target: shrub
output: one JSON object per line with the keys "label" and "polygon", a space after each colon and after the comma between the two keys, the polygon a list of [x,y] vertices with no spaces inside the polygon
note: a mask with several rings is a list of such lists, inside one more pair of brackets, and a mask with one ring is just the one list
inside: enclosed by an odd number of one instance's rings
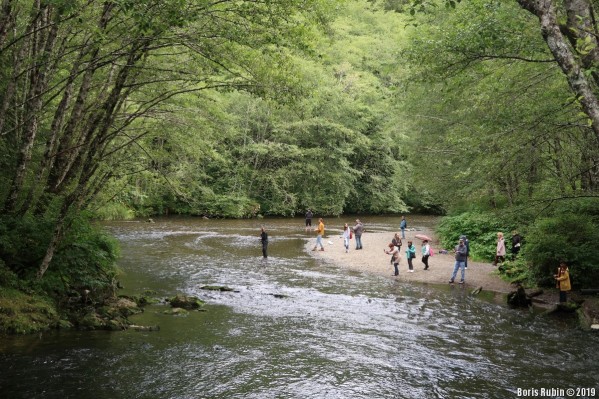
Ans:
{"label": "shrub", "polygon": [[86,289],[100,297],[112,294],[116,272],[115,263],[118,253],[117,241],[92,224],[88,215],[79,214],[69,219],[69,224],[61,244],[56,251],[51,264],[41,280],[36,279],[36,274],[53,232],[54,224],[51,218],[25,216],[21,218],[11,218],[4,216],[0,225],[0,259],[5,265],[7,270],[0,273],[0,286],[15,287],[29,291],[48,294],[59,298]]}
{"label": "shrub", "polygon": [[104,220],[129,220],[135,218],[135,212],[122,203],[114,202],[109,203],[105,204],[94,211],[94,214],[97,219]]}
{"label": "shrub", "polygon": [[553,278],[560,260],[564,260],[569,266],[573,287],[590,287],[597,284],[599,280],[599,248],[596,244],[599,240],[599,229],[597,229],[597,220],[586,214],[579,214],[565,213],[556,216],[540,219],[532,226],[526,246],[525,256],[531,262],[533,275],[540,285],[554,285]]}
{"label": "shrub", "polygon": [[446,248],[453,249],[461,235],[467,235],[470,247],[470,255],[474,260],[478,260],[491,262],[494,259],[496,246],[497,232],[502,231],[506,237],[506,242],[509,240],[510,232],[516,229],[514,222],[509,221],[507,216],[499,213],[493,213],[489,212],[481,213],[472,211],[456,215],[444,217],[436,230],[441,238],[441,244]]}

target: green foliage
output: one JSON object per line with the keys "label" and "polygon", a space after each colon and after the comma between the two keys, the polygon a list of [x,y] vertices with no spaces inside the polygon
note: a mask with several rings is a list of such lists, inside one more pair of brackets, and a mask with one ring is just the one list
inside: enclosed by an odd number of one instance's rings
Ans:
{"label": "green foliage", "polygon": [[[509,282],[519,282],[529,285],[554,286],[553,275],[561,260],[565,260],[570,268],[572,283],[575,287],[594,287],[599,279],[599,248],[595,244],[599,238],[599,231],[596,227],[599,223],[599,200],[592,198],[561,199],[550,207],[536,208],[536,212],[520,210],[518,213],[508,209],[498,212],[471,211],[442,218],[438,230],[442,245],[452,249],[460,235],[465,234],[469,237],[472,259],[490,262],[494,259],[497,232],[504,232],[507,250],[507,261],[499,268],[502,274]],[[510,233],[514,230],[518,230],[524,239],[520,253],[516,260],[510,260]],[[539,217],[539,211],[543,211],[543,216]]]}
{"label": "green foliage", "polygon": [[135,218],[135,212],[124,204],[115,202],[110,202],[94,210],[94,216],[101,220],[129,220]]}
{"label": "green foliage", "polygon": [[507,281],[514,284],[516,283],[521,284],[526,287],[535,287],[539,285],[539,281],[535,278],[534,271],[530,266],[529,262],[521,254],[516,260],[510,260],[508,254],[508,258],[499,268],[502,278]]}
{"label": "green foliage", "polygon": [[538,219],[531,227],[527,240],[524,253],[527,260],[531,261],[534,277],[539,283],[545,285],[553,285],[553,275],[560,261],[564,260],[569,266],[572,283],[575,287],[595,287],[599,279],[599,248],[596,244],[599,239],[599,200],[581,200],[560,204],[552,211],[552,215]]}
{"label": "green foliage", "polygon": [[599,144],[588,129],[582,128],[580,109],[573,100],[565,79],[549,60],[554,59],[538,32],[538,21],[512,2],[476,0],[462,3],[453,11],[442,10],[415,17],[421,24],[407,32],[411,35],[402,53],[406,62],[405,70],[411,83],[405,94],[397,121],[403,121],[401,130],[418,150],[407,153],[407,160],[414,165],[414,184],[417,191],[426,189],[447,209],[466,208],[474,203],[480,208],[495,209],[526,204],[537,199],[551,198],[557,191],[564,194],[597,189],[597,178],[592,166],[596,163]]}
{"label": "green foliage", "polygon": [[89,298],[100,301],[114,294],[116,287],[116,277],[117,271],[115,265],[119,252],[116,239],[90,223],[89,219],[85,214],[72,219],[70,228],[64,239],[63,243],[55,255],[54,266],[47,278],[42,279],[41,285],[47,292],[50,288],[56,290],[65,289],[80,292],[84,289],[90,290]]}
{"label": "green foliage", "polygon": [[28,214],[23,217],[14,217],[6,215],[0,216],[0,257],[9,269],[21,275],[34,273],[37,266],[43,257],[51,236],[53,227],[53,221],[42,217],[36,217]]}
{"label": "green foliage", "polygon": [[0,287],[11,288],[20,288],[20,281],[17,275],[5,265],[4,261],[0,258]]}
{"label": "green foliage", "polygon": [[437,230],[441,239],[441,244],[446,248],[453,249],[457,244],[458,240],[461,235],[465,235],[469,238],[470,252],[472,259],[489,262],[493,261],[496,252],[497,232],[503,232],[507,243],[512,231],[517,229],[515,223],[509,220],[509,215],[504,214],[497,212],[483,212],[471,211],[456,215],[444,217],[438,226]]}
{"label": "green foliage", "polygon": [[8,271],[2,273],[2,285],[31,291],[60,298],[67,295],[80,292],[85,289],[90,290],[90,298],[100,300],[113,293],[116,273],[115,262],[118,255],[118,248],[116,240],[91,223],[87,216],[80,215],[71,219],[69,228],[53,259],[53,268],[49,269],[43,279],[37,280],[36,275],[53,230],[54,220],[27,215],[22,218],[3,217],[0,232],[0,258]]}
{"label": "green foliage", "polygon": [[[392,49],[397,47],[399,15],[370,10],[364,2],[348,2],[336,12],[336,18],[329,26],[330,36],[316,35],[314,31],[304,31],[305,46],[300,49],[290,43],[276,53],[271,46],[264,49],[269,64],[258,67],[264,88],[247,92],[205,90],[202,96],[184,95],[169,100],[164,106],[169,116],[145,126],[149,131],[137,147],[126,148],[126,157],[114,167],[119,171],[106,187],[102,197],[129,207],[139,216],[176,213],[231,217],[251,217],[257,214],[290,216],[309,208],[322,215],[338,215],[344,212],[379,213],[407,212],[408,207],[403,198],[409,190],[410,167],[402,157],[402,141],[394,137],[395,129],[388,117],[392,112],[393,73],[398,61]],[[240,48],[235,57],[253,64],[254,51]]]}
{"label": "green foliage", "polygon": [[56,327],[60,320],[53,303],[46,297],[33,294],[26,294],[16,289],[0,286],[0,333],[7,334],[28,334],[46,330],[52,327]]}

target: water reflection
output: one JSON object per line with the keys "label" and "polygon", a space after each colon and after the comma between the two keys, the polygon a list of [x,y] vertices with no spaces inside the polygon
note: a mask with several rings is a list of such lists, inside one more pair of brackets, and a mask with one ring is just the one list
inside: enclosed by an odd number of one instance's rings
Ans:
{"label": "water reflection", "polygon": [[[345,270],[315,261],[304,252],[305,239],[314,237],[303,231],[303,220],[213,221],[180,218],[159,220],[155,223],[113,223],[106,226],[122,241],[125,292],[134,293],[153,288],[164,296],[179,292],[197,295],[209,302],[209,312],[177,317],[163,315],[164,306],[151,306],[137,320],[138,324],[160,324],[160,332],[67,332],[4,340],[2,347],[0,386],[7,397],[80,398],[438,398],[471,397],[498,398],[515,397],[516,388],[553,387],[598,387],[599,378],[593,371],[599,366],[599,338],[531,313],[506,309],[502,304],[471,297],[459,287],[412,284]],[[260,258],[259,225],[265,222],[271,236],[268,262]],[[400,219],[379,217],[366,220],[370,227],[380,231],[393,231]],[[239,292],[214,292],[200,289],[205,285],[228,285]],[[411,218],[411,226],[432,227],[436,221],[432,218]],[[334,230],[337,219],[327,223]]]}

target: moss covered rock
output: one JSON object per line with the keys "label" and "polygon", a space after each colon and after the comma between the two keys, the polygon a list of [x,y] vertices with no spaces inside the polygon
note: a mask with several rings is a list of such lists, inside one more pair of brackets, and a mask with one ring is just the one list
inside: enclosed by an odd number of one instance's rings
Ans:
{"label": "moss covered rock", "polygon": [[194,309],[199,310],[203,308],[205,304],[205,302],[196,297],[183,295],[178,295],[169,299],[169,302],[173,308],[182,308],[188,310],[192,310]]}

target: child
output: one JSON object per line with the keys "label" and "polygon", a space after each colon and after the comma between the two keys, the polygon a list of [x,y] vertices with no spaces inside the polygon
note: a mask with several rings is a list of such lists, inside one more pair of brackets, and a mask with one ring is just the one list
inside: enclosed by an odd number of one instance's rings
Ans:
{"label": "child", "polygon": [[559,299],[560,303],[567,302],[567,292],[571,290],[571,286],[569,274],[569,270],[565,262],[566,261],[561,261],[557,272],[554,276],[557,282],[556,286],[560,291]]}

